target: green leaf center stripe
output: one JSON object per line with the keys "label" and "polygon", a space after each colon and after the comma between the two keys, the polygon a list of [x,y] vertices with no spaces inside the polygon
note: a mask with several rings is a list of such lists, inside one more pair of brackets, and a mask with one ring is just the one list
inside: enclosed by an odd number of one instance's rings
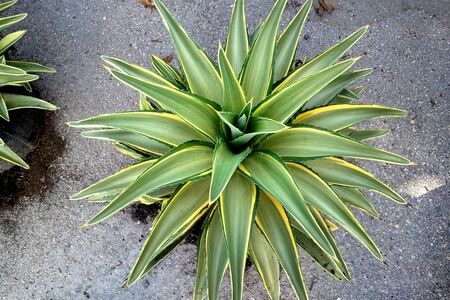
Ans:
{"label": "green leaf center stripe", "polygon": [[227,58],[231,65],[235,75],[241,74],[240,73],[243,65],[248,53],[249,48],[248,43],[248,38],[246,21],[245,14],[245,0],[236,0],[233,9],[229,29],[227,35],[226,49],[225,49]]}

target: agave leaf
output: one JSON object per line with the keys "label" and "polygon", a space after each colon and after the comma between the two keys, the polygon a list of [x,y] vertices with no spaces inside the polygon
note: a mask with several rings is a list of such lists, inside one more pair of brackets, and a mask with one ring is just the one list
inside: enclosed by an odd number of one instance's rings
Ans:
{"label": "agave leaf", "polygon": [[235,173],[228,183],[221,195],[219,204],[224,234],[227,244],[227,251],[229,259],[232,287],[232,291],[233,299],[237,300],[242,299],[244,272],[250,235],[251,226],[254,220],[254,212],[257,195],[257,191],[255,185],[249,180],[239,173]]}
{"label": "agave leaf", "polygon": [[[234,72],[232,66],[228,60],[222,48],[219,47],[219,63],[223,84],[223,103],[222,107],[225,112],[229,112],[239,114],[244,107],[246,103],[245,95],[236,77]],[[243,2],[243,0],[240,1]]]}
{"label": "agave leaf", "polygon": [[92,225],[101,221],[111,216],[132,203],[137,198],[163,187],[169,186],[204,176],[211,172],[212,158],[213,151],[210,146],[197,142],[188,142],[177,147],[162,157],[141,175],[125,189],[101,211],[88,222],[87,225]]}
{"label": "agave leaf", "polygon": [[17,3],[17,0],[13,0],[11,1],[7,1],[0,4],[0,12],[1,12],[9,8]]}
{"label": "agave leaf", "polygon": [[251,148],[248,148],[238,154],[233,153],[229,148],[226,142],[222,140],[216,146],[214,152],[213,161],[212,176],[210,190],[210,201],[213,202],[218,198],[227,185],[240,164],[251,152]]}
{"label": "agave leaf", "polygon": [[149,155],[140,151],[135,148],[134,148],[122,143],[114,142],[113,145],[117,151],[126,156],[138,161],[147,159]]}
{"label": "agave leaf", "polygon": [[23,70],[22,69],[11,66],[4,64],[0,64],[0,73],[6,75],[23,75],[27,73]]}
{"label": "agave leaf", "polygon": [[151,58],[151,62],[154,69],[158,72],[160,76],[164,78],[175,86],[179,88],[180,89],[187,89],[187,85],[184,78],[173,66],[166,62],[162,59],[156,56],[152,55]]}
{"label": "agave leaf", "polygon": [[140,111],[138,112],[131,112],[107,114],[97,116],[78,121],[67,123],[73,127],[96,128],[106,128],[104,127],[119,129],[128,131],[143,135],[170,146],[176,146],[190,140],[200,140],[207,141],[206,137],[190,126],[178,116],[170,113],[150,111]]}
{"label": "agave leaf", "polygon": [[29,74],[18,75],[4,74],[0,73],[0,86],[11,85],[19,85],[28,82],[37,80],[40,76]]}
{"label": "agave leaf", "polygon": [[299,299],[308,299],[308,298],[301,271],[297,248],[295,242],[291,229],[288,218],[283,208],[278,201],[263,193],[261,195],[256,213],[256,222],[277,256],[283,268],[288,276],[290,282],[294,288],[296,294]]}
{"label": "agave leaf", "polygon": [[369,236],[354,215],[326,183],[318,176],[307,168],[299,164],[289,163],[289,169],[306,202],[330,217],[337,222],[351,234],[360,242],[377,258],[382,260],[382,256],[374,241]]}
{"label": "agave leaf", "polygon": [[[16,15],[4,17],[0,18],[0,30],[2,30],[25,19],[27,16],[27,14],[26,13],[22,13]],[[0,7],[0,11],[1,11],[9,7],[15,3],[10,4],[12,3],[10,2],[4,2],[6,3],[2,3]]]}
{"label": "agave leaf", "polygon": [[6,64],[13,67],[21,69],[26,72],[29,73],[53,73],[57,71],[54,68],[48,67],[38,63],[22,61],[18,61],[6,60]]}
{"label": "agave leaf", "polygon": [[376,210],[373,205],[358,189],[354,188],[347,187],[335,185],[331,187],[338,197],[345,203],[349,205],[353,206],[371,214],[373,217],[378,218],[380,214]]}
{"label": "agave leaf", "polygon": [[279,201],[290,214],[301,224],[304,231],[328,253],[334,256],[332,247],[318,226],[311,213],[296,184],[284,163],[273,154],[262,152],[254,152],[246,158],[240,167],[241,171],[248,176],[262,189],[270,194]]}
{"label": "agave leaf", "polygon": [[133,285],[141,276],[145,272],[148,265],[156,256],[164,245],[178,239],[180,234],[179,230],[183,228],[184,232],[192,226],[204,213],[208,207],[208,191],[209,179],[202,179],[204,180],[192,181],[187,183],[180,189],[168,203],[153,226],[152,230],[145,243],[137,260],[128,277],[127,284],[129,286]]}
{"label": "agave leaf", "polygon": [[292,66],[295,55],[303,27],[312,5],[313,0],[307,0],[302,6],[299,11],[278,39],[276,47],[274,70],[273,78],[273,82],[277,82],[281,79],[287,75]]}
{"label": "agave leaf", "polygon": [[323,269],[329,273],[334,277],[339,280],[347,279],[346,278],[336,264],[335,260],[329,256],[321,249],[305,234],[300,230],[292,226],[292,231],[296,241],[298,245],[314,259]]}
{"label": "agave leaf", "polygon": [[206,234],[206,248],[208,287],[208,299],[213,300],[218,299],[221,283],[228,264],[227,247],[223,229],[219,209],[216,209],[213,214]]}
{"label": "agave leaf", "polygon": [[0,40],[0,55],[4,53],[14,44],[20,39],[22,38],[27,31],[25,30],[21,30],[23,31],[18,31],[7,35]]}
{"label": "agave leaf", "polygon": [[304,103],[310,99],[331,82],[338,76],[350,68],[358,59],[352,59],[334,65],[285,88],[274,94],[268,98],[255,108],[253,114],[255,116],[265,117],[284,123],[300,109]]}
{"label": "agave leaf", "polygon": [[111,70],[110,71],[112,75],[132,88],[150,97],[182,118],[195,129],[209,137],[213,140],[219,135],[219,120],[215,110],[209,104],[190,94],[182,92],[176,89],[146,82],[117,71]]}
{"label": "agave leaf", "polygon": [[304,126],[300,126],[287,129],[283,131],[274,134],[270,136],[259,145],[260,149],[269,149],[277,154],[284,159],[301,161],[310,159],[331,156],[337,156],[350,157],[371,160],[381,161],[395,164],[406,165],[412,164],[409,160],[398,155],[366,145],[341,135],[326,130]]}
{"label": "agave leaf", "polygon": [[372,72],[372,69],[363,69],[345,73],[339,76],[308,101],[305,104],[301,110],[308,110],[312,108],[322,106],[327,104],[335,98],[337,94],[341,95],[346,90],[345,86],[368,75]]}
{"label": "agave leaf", "polygon": [[241,83],[247,99],[253,99],[254,103],[257,104],[263,100],[267,95],[271,86],[272,80],[273,64],[276,42],[277,34],[283,10],[286,4],[286,0],[277,0],[269,15],[265,21],[262,29],[249,53],[242,71],[241,79]]}
{"label": "agave leaf", "polygon": [[227,112],[217,112],[225,127],[225,132],[228,136],[228,132],[229,130],[229,135],[231,135],[231,137],[237,137],[243,135],[243,132],[238,128],[234,125],[236,118],[237,120],[237,115],[233,113]]}
{"label": "agave leaf", "polygon": [[271,300],[278,300],[280,297],[280,282],[279,278],[280,276],[279,265],[277,257],[271,246],[259,228],[253,222],[249,245],[249,254],[251,259],[259,273]]}
{"label": "agave leaf", "polygon": [[82,132],[81,135],[88,138],[92,138],[122,143],[128,146],[149,154],[162,155],[167,152],[172,148],[164,144],[140,134],[137,134],[126,130],[116,129],[102,129],[100,130],[95,130]]}
{"label": "agave leaf", "polygon": [[174,88],[176,87],[171,83],[165,79],[151,71],[134,64],[131,64],[119,59],[107,56],[101,56],[102,60],[107,64],[108,68],[112,68],[125,74],[129,76],[134,77],[140,80],[148,82],[152,84],[156,84]]}
{"label": "agave leaf", "polygon": [[275,90],[279,90],[295,83],[326,68],[327,68],[333,64],[347,52],[363,35],[367,32],[368,26],[364,26],[344,39],[328,49],[310,61],[306,63],[299,68],[283,81]]}
{"label": "agave leaf", "polygon": [[261,117],[251,117],[248,124],[247,129],[247,133],[240,136],[234,139],[230,142],[232,145],[239,146],[247,144],[251,139],[257,136],[265,135],[266,134],[278,132],[287,128],[284,124],[267,118]]}
{"label": "agave leaf", "polygon": [[142,173],[153,165],[156,161],[156,159],[141,162],[123,169],[115,174],[104,179],[75,194],[70,197],[71,200],[78,200],[90,197],[94,196],[93,195],[125,188],[127,186],[136,180]]}
{"label": "agave leaf", "polygon": [[232,67],[234,74],[240,74],[243,65],[248,53],[249,47],[246,19],[245,16],[245,0],[236,0],[233,9],[229,29],[227,34],[226,51],[226,56]]}
{"label": "agave leaf", "polygon": [[360,130],[353,128],[349,127],[338,132],[341,134],[347,135],[353,139],[360,141],[366,140],[383,136],[389,133],[391,129],[364,129]]}
{"label": "agave leaf", "polygon": [[406,116],[406,111],[398,109],[377,105],[359,105],[342,104],[338,105],[334,105],[317,108],[303,113],[296,117],[293,123],[296,124],[305,124],[319,127],[333,131],[337,131],[347,127],[351,126],[360,122],[376,118],[385,117],[402,117]]}
{"label": "agave leaf", "polygon": [[9,121],[9,117],[8,108],[1,93],[0,94],[0,117],[7,121]]}
{"label": "agave leaf", "polygon": [[207,294],[208,283],[207,278],[206,245],[206,238],[207,228],[209,224],[209,217],[204,221],[201,232],[202,233],[198,242],[197,249],[197,268],[193,300],[203,300],[205,295]]}
{"label": "agave leaf", "polygon": [[33,97],[24,95],[4,93],[0,93],[5,102],[8,110],[12,110],[28,108],[47,110],[52,111],[57,110],[57,106],[43,100]]}
{"label": "agave leaf", "polygon": [[323,158],[325,159],[312,160],[303,162],[306,166],[310,168],[315,172],[323,179],[329,183],[332,184],[350,187],[365,188],[378,192],[395,201],[401,204],[406,204],[406,201],[397,193],[370,173],[355,165],[338,158]]}
{"label": "agave leaf", "polygon": [[139,109],[143,111],[153,111],[154,109],[154,108],[150,102],[148,100],[147,96],[143,95],[145,94],[140,93],[139,96]]}
{"label": "agave leaf", "polygon": [[25,169],[29,169],[29,165],[23,160],[13,151],[0,139],[0,159],[2,159],[6,161],[21,167]]}
{"label": "agave leaf", "polygon": [[222,85],[220,77],[215,67],[207,56],[192,40],[187,33],[173,17],[164,5],[161,0],[156,0],[154,1],[163,20],[165,25],[169,31],[175,46],[179,59],[181,65],[192,93],[197,94],[210,100],[212,100],[220,104],[222,103]]}
{"label": "agave leaf", "polygon": [[250,48],[251,46],[252,48],[256,40],[261,32],[261,31],[264,26],[264,21],[260,22],[252,34],[249,34],[248,40]]}
{"label": "agave leaf", "polygon": [[311,209],[312,214],[321,228],[323,230],[334,250],[336,257],[331,257],[326,253],[313,241],[307,236],[294,219],[290,218],[291,223],[294,235],[298,244],[316,261],[320,264],[319,265],[336,278],[340,280],[345,279],[350,280],[350,275],[344,260],[337,246],[336,242],[330,232],[327,225],[321,215],[317,211],[316,209]]}

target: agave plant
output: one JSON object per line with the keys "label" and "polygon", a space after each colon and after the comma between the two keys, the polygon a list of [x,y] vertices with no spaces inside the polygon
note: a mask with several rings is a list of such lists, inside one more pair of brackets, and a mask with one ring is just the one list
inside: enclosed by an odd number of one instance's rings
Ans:
{"label": "agave plant", "polygon": [[[57,110],[56,106],[40,99],[31,96],[14,93],[10,91],[17,92],[21,87],[29,93],[33,92],[30,83],[36,80],[40,77],[34,73],[50,73],[55,72],[55,70],[37,63],[22,61],[8,60],[7,55],[7,51],[26,34],[26,30],[22,30],[5,35],[0,41],[0,118],[9,121],[9,111],[20,109],[28,108],[48,110]],[[12,150],[7,146],[1,138],[2,132],[0,132],[0,158],[6,161],[27,169],[29,168],[28,164],[23,160]],[[0,18],[0,30],[4,29],[25,19],[28,14],[24,13]],[[0,4],[0,13],[14,5],[18,1],[14,0],[5,2]]]}
{"label": "agave plant", "polygon": [[154,55],[151,59],[154,72],[112,57],[102,57],[106,68],[114,77],[140,93],[140,111],[107,114],[69,123],[73,127],[89,128],[81,134],[87,137],[111,141],[122,152],[136,159],[136,163],[72,196],[73,200],[84,199],[108,204],[86,224],[95,224],[110,217],[133,203],[161,203],[161,210],[137,260],[128,275],[125,285],[131,286],[148,273],[180,243],[198,222],[202,224],[199,236],[197,272],[194,299],[201,299],[206,295],[211,299],[217,299],[223,275],[229,268],[232,284],[232,299],[242,299],[245,264],[248,256],[256,267],[271,299],[280,299],[280,264],[286,273],[299,299],[307,299],[298,253],[298,245],[336,279],[350,279],[349,272],[330,231],[339,227],[349,232],[378,259],[383,259],[380,251],[348,207],[356,207],[374,216],[379,215],[371,203],[360,191],[366,189],[375,191],[398,203],[406,203],[402,197],[371,174],[345,159],[350,158],[372,160],[408,166],[411,162],[398,155],[375,148],[361,141],[385,135],[386,129],[356,129],[355,124],[375,118],[406,116],[403,110],[376,105],[357,104],[362,88],[348,86],[370,73],[370,69],[350,70],[359,58],[340,60],[368,29],[363,27],[296,69],[293,61],[304,23],[311,8],[312,0],[307,1],[282,33],[277,35],[286,0],[278,0],[267,17],[253,34],[248,35],[243,0],[235,1],[225,48],[218,46],[218,64],[214,63],[173,17],[160,0],[154,0],[175,45],[181,71]]}

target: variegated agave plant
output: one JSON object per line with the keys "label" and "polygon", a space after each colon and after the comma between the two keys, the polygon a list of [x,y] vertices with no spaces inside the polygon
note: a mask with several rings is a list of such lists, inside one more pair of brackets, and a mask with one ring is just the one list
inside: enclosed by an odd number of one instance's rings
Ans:
{"label": "variegated agave plant", "polygon": [[[17,61],[7,59],[7,51],[19,40],[24,36],[27,30],[22,30],[5,35],[0,41],[0,118],[9,121],[9,115],[8,111],[27,108],[50,110],[57,110],[56,106],[40,99],[30,96],[13,93],[10,92],[11,88],[22,88],[29,92],[33,91],[29,83],[36,80],[40,77],[33,73],[48,73],[55,72],[54,69],[33,62]],[[28,164],[6,145],[1,138],[2,133],[0,131],[0,158],[6,161],[27,169],[29,168]],[[25,19],[27,15],[26,13],[10,16],[0,18],[0,30],[4,29]],[[0,13],[13,5],[18,1],[14,0],[5,2],[0,4]]]}
{"label": "variegated agave plant", "polygon": [[162,209],[126,282],[129,287],[148,273],[181,242],[196,223],[202,222],[198,251],[197,279],[194,298],[217,299],[222,279],[228,266],[231,274],[233,299],[242,299],[244,268],[248,255],[256,267],[271,298],[280,299],[279,264],[285,271],[299,299],[307,299],[298,256],[298,245],[337,279],[351,279],[345,263],[330,232],[336,224],[349,232],[377,258],[382,259],[381,253],[348,207],[353,206],[377,217],[377,212],[360,191],[366,189],[376,191],[399,203],[405,203],[403,198],[368,172],[343,159],[349,157],[405,165],[411,164],[406,158],[363,144],[363,140],[380,136],[388,132],[383,129],[359,130],[353,125],[372,118],[405,116],[405,111],[383,106],[356,104],[361,88],[349,88],[348,85],[370,73],[370,69],[350,70],[358,58],[339,61],[367,30],[367,26],[362,28],[296,69],[292,67],[297,45],[312,2],[308,0],[280,36],[277,29],[287,0],[278,0],[269,14],[252,36],[247,34],[243,0],[236,1],[233,11],[225,49],[219,46],[217,65],[202,51],[170,13],[160,0],[154,0],[175,44],[182,72],[157,57],[152,57],[154,72],[112,57],[103,57],[107,70],[116,78],[140,93],[140,111],[108,114],[70,123],[74,127],[95,129],[82,133],[86,137],[109,140],[123,152],[138,160],[138,162],[74,195],[72,199],[107,202],[107,206],[87,223],[91,225],[104,220],[137,201],[147,204],[161,202]]}

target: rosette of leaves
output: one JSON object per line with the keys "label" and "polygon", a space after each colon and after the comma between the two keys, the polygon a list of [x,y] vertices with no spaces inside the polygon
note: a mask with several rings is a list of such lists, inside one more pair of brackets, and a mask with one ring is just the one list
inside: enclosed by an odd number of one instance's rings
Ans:
{"label": "rosette of leaves", "polygon": [[346,159],[350,158],[371,160],[409,166],[409,161],[401,156],[367,145],[362,141],[388,133],[385,129],[358,129],[355,125],[363,121],[381,117],[404,117],[405,111],[393,108],[359,103],[360,88],[350,88],[351,84],[370,73],[370,69],[352,69],[358,58],[340,60],[368,29],[363,27],[299,67],[293,68],[293,61],[304,23],[311,8],[312,1],[307,1],[282,33],[278,34],[279,26],[286,0],[278,0],[267,17],[253,34],[248,35],[243,0],[235,1],[225,47],[218,46],[218,64],[209,58],[174,18],[160,0],[154,0],[174,43],[182,71],[154,56],[151,60],[154,72],[112,57],[103,57],[106,69],[117,79],[140,93],[140,110],[102,115],[70,123],[73,127],[88,128],[82,135],[87,137],[112,141],[119,150],[136,159],[136,163],[72,196],[72,200],[85,199],[96,202],[106,202],[106,206],[86,224],[91,225],[107,219],[133,203],[161,203],[161,210],[136,262],[128,275],[126,285],[131,286],[148,273],[180,243],[197,223],[201,223],[198,248],[197,276],[194,299],[217,299],[222,279],[229,268],[232,284],[232,299],[242,299],[245,260],[249,257],[257,269],[271,298],[280,299],[280,266],[284,269],[299,299],[307,299],[298,253],[299,246],[336,279],[349,280],[350,275],[331,232],[337,226],[349,232],[378,259],[382,259],[380,251],[349,208],[356,207],[374,216],[378,215],[371,203],[360,191],[368,189],[375,191],[398,203],[406,203],[402,197],[374,176]]}
{"label": "rosette of leaves", "polygon": [[[55,70],[37,63],[24,61],[9,60],[7,54],[8,50],[25,35],[26,30],[17,31],[9,34],[0,39],[0,118],[9,121],[9,111],[21,109],[32,109],[55,110],[58,108],[52,104],[40,99],[31,96],[17,93],[22,89],[26,92],[31,93],[32,89],[30,82],[37,80],[40,77],[35,73],[50,73],[55,72]],[[26,169],[29,168],[28,164],[3,142],[0,136],[0,158],[6,161]],[[21,21],[27,17],[27,13],[23,13],[5,17],[0,17],[0,31]],[[0,13],[14,5],[18,1],[14,0],[5,2],[0,4]]]}

